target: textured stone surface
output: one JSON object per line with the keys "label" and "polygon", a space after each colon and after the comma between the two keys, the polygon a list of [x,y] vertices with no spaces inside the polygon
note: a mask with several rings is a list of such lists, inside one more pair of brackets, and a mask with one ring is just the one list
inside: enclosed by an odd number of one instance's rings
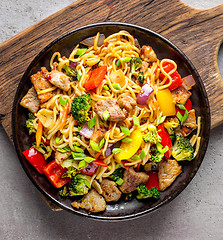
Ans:
{"label": "textured stone surface", "polygon": [[[21,166],[14,150],[2,128],[0,128],[0,191],[1,195],[0,202],[0,239],[25,239],[29,240],[36,239],[113,239],[163,239],[167,240],[172,239],[186,239],[184,240],[200,239],[204,240],[209,239],[222,240],[223,232],[223,177],[223,150],[222,146],[223,138],[223,124],[212,131],[208,148],[207,153],[199,170],[195,177],[189,185],[176,199],[155,212],[137,219],[129,221],[116,223],[107,223],[95,221],[74,215],[65,211],[59,212],[52,212],[41,197],[38,191],[29,180]],[[18,33],[24,29],[73,2],[70,0],[64,0],[60,2],[52,0],[44,1],[45,0],[34,1],[2,0],[0,3],[0,43]],[[223,2],[223,0],[217,0],[213,1],[205,0],[200,1],[184,0],[184,2],[192,6],[202,8],[215,6]],[[221,72],[223,74],[223,55],[222,50],[218,58]]]}

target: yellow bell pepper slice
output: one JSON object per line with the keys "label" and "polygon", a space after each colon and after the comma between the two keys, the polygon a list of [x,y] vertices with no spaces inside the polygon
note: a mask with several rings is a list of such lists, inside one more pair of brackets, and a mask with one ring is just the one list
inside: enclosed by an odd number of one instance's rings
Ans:
{"label": "yellow bell pepper slice", "polygon": [[139,130],[134,130],[130,135],[130,139],[131,137],[132,141],[127,143],[123,142],[122,143],[120,147],[121,150],[122,148],[122,151],[114,155],[115,158],[118,163],[119,163],[123,160],[125,160],[129,159],[137,152],[141,145],[143,138],[142,139],[142,134]]}
{"label": "yellow bell pepper slice", "polygon": [[163,116],[172,116],[176,114],[175,105],[175,103],[172,96],[171,91],[167,88],[168,89],[161,90],[156,93],[157,100],[160,106]]}

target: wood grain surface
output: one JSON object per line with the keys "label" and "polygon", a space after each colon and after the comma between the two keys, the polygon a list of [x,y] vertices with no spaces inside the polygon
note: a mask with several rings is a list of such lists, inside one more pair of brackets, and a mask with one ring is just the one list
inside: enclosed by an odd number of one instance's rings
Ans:
{"label": "wood grain surface", "polygon": [[[23,74],[30,63],[39,52],[52,41],[58,37],[78,27],[98,22],[119,22],[135,24],[149,29],[161,34],[172,42],[185,53],[192,62],[198,71],[204,83],[210,103],[211,111],[212,128],[223,123],[223,83],[217,65],[217,56],[223,37],[223,5],[211,9],[205,10],[195,9],[188,6],[179,0],[173,0],[169,1],[163,0],[104,0],[99,1],[91,0],[80,0],[76,2],[30,27],[7,41],[3,42],[0,47],[0,120],[10,139],[12,140],[11,117],[12,107],[13,101],[18,84]],[[54,210],[54,205],[50,207]]]}

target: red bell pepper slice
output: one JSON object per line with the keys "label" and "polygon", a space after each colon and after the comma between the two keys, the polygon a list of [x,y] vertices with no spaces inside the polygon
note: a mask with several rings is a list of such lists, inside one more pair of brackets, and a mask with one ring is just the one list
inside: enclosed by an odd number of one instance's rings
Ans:
{"label": "red bell pepper slice", "polygon": [[98,165],[93,162],[92,161],[89,165],[88,163],[88,166],[82,169],[81,168],[81,173],[85,174],[86,175],[90,175],[91,176],[95,174],[98,168]]}
{"label": "red bell pepper slice", "polygon": [[105,163],[103,162],[105,161],[99,160],[95,160],[91,162],[95,164],[96,164],[96,165],[104,167],[108,167],[109,166]]}
{"label": "red bell pepper slice", "polygon": [[[183,81],[182,80],[178,72],[176,71],[174,72],[170,75],[172,79],[172,84],[168,87],[171,91],[175,89],[181,85]],[[168,73],[172,70],[174,69],[174,65],[172,63],[168,62],[164,62],[162,66],[164,71],[167,73]],[[159,76],[160,80],[163,80],[165,77],[166,76],[162,73],[160,73]]]}
{"label": "red bell pepper slice", "polygon": [[146,173],[149,175],[149,178],[146,184],[147,189],[149,190],[153,187],[156,187],[159,191],[159,187],[158,174],[157,172],[150,171]]}
{"label": "red bell pepper slice", "polygon": [[67,170],[68,169],[64,168],[58,164],[57,164],[55,160],[53,160],[44,167],[43,172],[51,183],[55,188],[60,188],[68,182],[70,181],[70,178],[66,177],[67,178],[62,178],[62,176]]}
{"label": "red bell pepper slice", "polygon": [[43,155],[33,147],[31,147],[31,148],[23,152],[23,153],[26,158],[37,171],[41,174],[43,174],[43,169],[47,164],[47,163]]}
{"label": "red bell pepper slice", "polygon": [[[184,106],[186,107],[184,108],[186,108],[188,112],[192,109],[192,103],[190,99],[188,99]],[[183,116],[185,112],[185,110],[182,110],[176,105],[175,109],[176,107],[176,113],[179,112],[181,112],[179,113]]]}
{"label": "red bell pepper slice", "polygon": [[105,77],[105,76],[107,72],[107,66],[105,65],[103,66],[101,66],[92,70],[88,79],[85,83],[84,88],[85,86],[86,90],[91,90],[97,88],[101,83]]}
{"label": "red bell pepper slice", "polygon": [[168,133],[164,126],[164,123],[160,123],[162,124],[158,125],[157,130],[158,134],[161,138],[161,144],[163,147],[168,146],[169,150],[168,151],[164,153],[164,155],[166,158],[170,158],[171,157],[172,149],[172,142]]}

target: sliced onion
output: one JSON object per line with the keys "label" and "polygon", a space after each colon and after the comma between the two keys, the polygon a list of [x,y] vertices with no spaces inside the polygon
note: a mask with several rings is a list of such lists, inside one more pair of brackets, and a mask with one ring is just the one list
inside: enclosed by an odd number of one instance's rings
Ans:
{"label": "sliced onion", "polygon": [[75,70],[77,66],[79,63],[75,62],[74,62],[70,60],[69,63],[69,67],[73,70]]}
{"label": "sliced onion", "polygon": [[[89,47],[93,46],[94,44],[94,39],[97,37],[95,36],[91,37],[90,37],[86,39],[85,39],[82,41],[80,43],[85,45]],[[105,39],[105,35],[104,34],[100,34],[99,37],[97,46],[98,45],[99,47],[103,45]]]}
{"label": "sliced onion", "polygon": [[85,138],[90,139],[94,132],[94,128],[93,126],[90,130],[88,127],[88,122],[85,122],[85,123],[80,131],[80,135],[84,136]]}
{"label": "sliced onion", "polygon": [[146,105],[147,101],[149,97],[153,92],[154,91],[152,87],[148,84],[144,84],[146,85],[143,85],[137,97],[137,103],[141,105]]}
{"label": "sliced onion", "polygon": [[185,87],[184,88],[188,90],[192,88],[196,83],[192,75],[189,75],[187,76],[182,79],[183,83],[181,84]]}
{"label": "sliced onion", "polygon": [[105,156],[108,156],[112,154],[112,151],[114,147],[114,144],[108,144],[108,146],[105,152]]}

